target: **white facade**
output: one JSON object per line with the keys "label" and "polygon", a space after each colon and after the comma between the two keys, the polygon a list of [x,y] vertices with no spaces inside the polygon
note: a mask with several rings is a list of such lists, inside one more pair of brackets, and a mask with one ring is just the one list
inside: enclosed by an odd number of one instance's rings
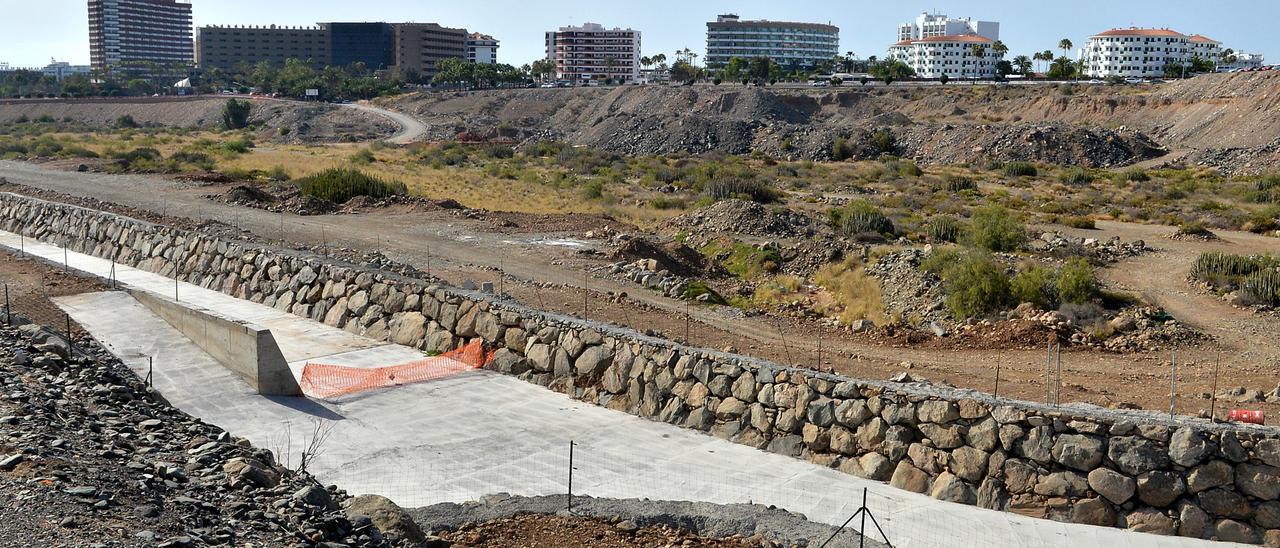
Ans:
{"label": "white facade", "polygon": [[1265,59],[1262,54],[1239,52],[1234,52],[1235,60],[1233,63],[1219,62],[1217,69],[1220,72],[1227,72],[1245,69],[1254,69],[1259,68],[1264,65]]}
{"label": "white facade", "polygon": [[72,65],[66,62],[59,62],[51,60],[50,64],[40,70],[44,75],[53,77],[59,81],[73,75],[88,75],[91,71],[90,65]]}
{"label": "white facade", "polygon": [[996,65],[1000,59],[992,50],[995,41],[986,37],[971,34],[935,36],[916,40],[904,40],[890,47],[887,59],[901,61],[914,70],[918,78],[940,78],[944,75],[952,79],[980,79],[993,78],[997,75]]}
{"label": "white facade", "polygon": [[994,42],[999,40],[999,22],[977,21],[971,18],[950,18],[944,14],[935,14],[923,13],[913,22],[901,24],[898,28],[898,42],[921,40],[926,38],[947,36],[972,35],[982,36]]}
{"label": "white facade", "polygon": [[608,29],[597,23],[587,23],[579,27],[562,27],[556,31],[547,31],[545,37],[547,58],[556,64],[556,79],[580,84],[612,81],[622,83],[634,83],[640,78],[641,36],[640,31],[618,28]]}
{"label": "white facade", "polygon": [[722,66],[737,58],[749,60],[758,57],[767,57],[785,68],[794,66],[809,68],[820,62],[830,62],[839,52],[839,28],[832,25],[812,23],[759,20],[743,20],[733,13],[717,16],[717,21],[707,23],[707,47],[705,59],[708,66]]}
{"label": "white facade", "polygon": [[1085,75],[1094,78],[1116,77],[1151,78],[1164,76],[1167,65],[1186,65],[1194,58],[1198,57],[1216,64],[1220,60],[1222,48],[1220,42],[1198,35],[1190,36],[1168,29],[1133,28],[1113,29],[1091,37],[1088,44],[1082,51],[1081,59],[1085,65]]}
{"label": "white facade", "polygon": [[485,64],[497,64],[497,51],[500,43],[493,37],[488,35],[477,33],[470,33],[466,42],[467,52],[467,60],[472,63]]}

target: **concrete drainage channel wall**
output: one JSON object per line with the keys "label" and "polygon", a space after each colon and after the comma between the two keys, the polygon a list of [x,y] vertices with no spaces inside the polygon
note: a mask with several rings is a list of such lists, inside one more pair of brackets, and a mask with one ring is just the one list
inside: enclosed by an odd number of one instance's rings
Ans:
{"label": "concrete drainage channel wall", "polygon": [[1115,411],[1089,406],[1052,406],[994,398],[978,392],[925,385],[858,380],[675,344],[621,329],[530,309],[483,294],[451,289],[422,280],[400,277],[294,251],[225,240],[106,213],[9,194],[0,194],[0,227],[280,309],[370,337],[441,353],[479,338],[497,350],[492,368],[597,405],[705,432],[735,442],[801,458],[944,500],[1066,521],[1127,528],[1152,533],[1278,545],[1280,537],[1280,429],[1220,423],[1135,411]]}

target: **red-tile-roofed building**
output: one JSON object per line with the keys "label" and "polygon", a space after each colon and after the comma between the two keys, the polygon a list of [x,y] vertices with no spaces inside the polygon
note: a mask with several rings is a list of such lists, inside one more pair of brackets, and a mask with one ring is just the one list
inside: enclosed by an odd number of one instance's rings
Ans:
{"label": "red-tile-roofed building", "polygon": [[1222,48],[1221,43],[1201,35],[1187,35],[1168,28],[1145,28],[1131,27],[1107,30],[1091,37],[1086,47],[1082,49],[1080,59],[1085,64],[1084,72],[1087,76],[1095,78],[1117,77],[1134,78],[1154,78],[1164,76],[1168,66],[1188,66],[1194,58],[1198,58],[1216,65],[1220,60]]}

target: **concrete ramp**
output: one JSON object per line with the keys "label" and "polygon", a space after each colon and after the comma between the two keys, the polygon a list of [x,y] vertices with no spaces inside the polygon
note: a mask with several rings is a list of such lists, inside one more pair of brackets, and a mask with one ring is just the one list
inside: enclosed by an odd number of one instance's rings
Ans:
{"label": "concrete ramp", "polygon": [[223,366],[243,379],[261,395],[286,396],[301,396],[302,391],[275,339],[270,330],[252,323],[234,319],[195,305],[169,299],[146,291],[129,290],[134,298],[185,336]]}

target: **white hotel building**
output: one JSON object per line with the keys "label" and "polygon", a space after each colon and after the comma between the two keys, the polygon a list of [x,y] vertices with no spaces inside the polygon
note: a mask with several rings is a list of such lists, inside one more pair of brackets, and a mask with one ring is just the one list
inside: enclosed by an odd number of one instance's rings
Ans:
{"label": "white hotel building", "polygon": [[618,28],[608,29],[597,23],[587,23],[579,27],[562,27],[556,31],[547,31],[545,37],[547,58],[556,64],[556,79],[578,84],[613,81],[617,83],[634,83],[640,78],[641,35],[640,31]]}
{"label": "white hotel building", "polygon": [[1116,77],[1151,78],[1164,76],[1166,65],[1186,65],[1195,57],[1217,64],[1221,59],[1222,43],[1200,35],[1187,35],[1168,29],[1134,28],[1112,29],[1091,37],[1081,54],[1085,75],[1094,78]]}
{"label": "white hotel building", "polygon": [[978,21],[968,18],[948,18],[945,14],[920,14],[916,21],[900,25],[898,29],[898,42],[889,47],[888,59],[901,61],[914,70],[917,77],[930,78],[973,79],[994,78],[997,74],[996,65],[1000,59],[991,48],[999,39],[999,23]]}

